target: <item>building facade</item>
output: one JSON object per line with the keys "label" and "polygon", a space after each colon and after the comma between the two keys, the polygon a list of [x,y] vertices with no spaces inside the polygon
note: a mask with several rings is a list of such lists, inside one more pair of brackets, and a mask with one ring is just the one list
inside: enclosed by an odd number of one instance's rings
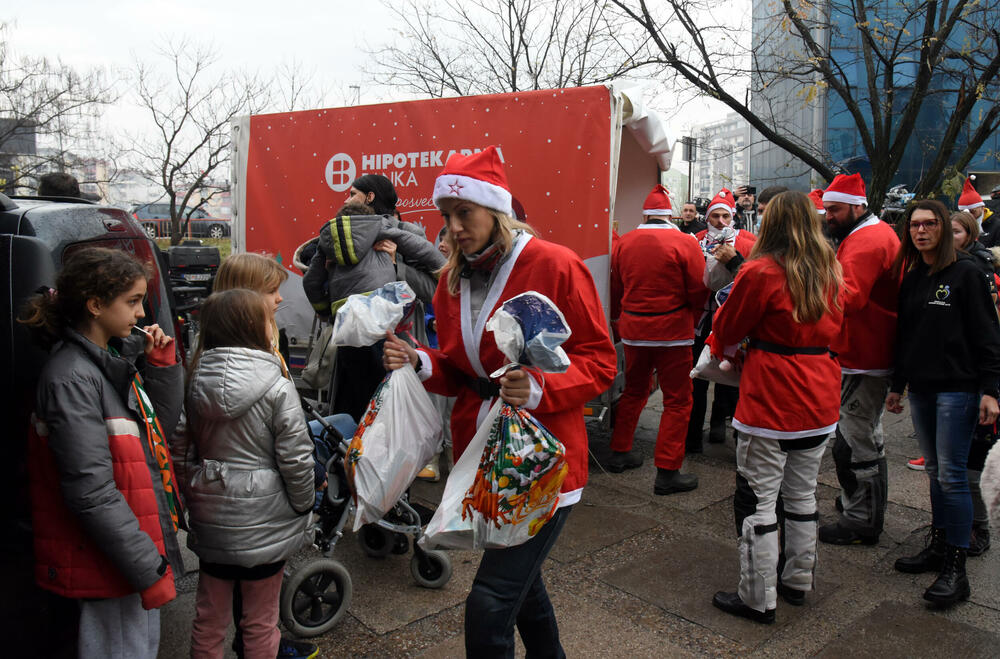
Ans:
{"label": "building facade", "polygon": [[[768,0],[753,0],[753,47],[755,51],[751,104],[752,111],[766,121],[784,127],[783,133],[794,141],[813,147],[827,160],[848,173],[859,172],[866,178],[872,170],[855,121],[840,95],[827,91],[820,80],[810,85],[773,74],[788,66],[788,53],[801,51],[801,44],[775,29],[775,5]],[[957,84],[944,74],[935,76],[920,109],[913,134],[908,143],[893,183],[914,186],[931,163],[942,141],[949,116],[957,97]],[[862,55],[862,33],[855,26],[856,20],[841,3],[829,1],[812,4],[817,22],[813,37],[838,65],[863,110],[868,104],[868,77]],[[825,184],[807,165],[765,140],[755,130],[750,158],[752,179],[760,185],[780,184],[804,190]],[[892,85],[896,113],[904,107],[917,72],[918,53],[908,56],[904,53],[893,62]],[[969,171],[1000,171],[1000,133],[994,133],[964,170]],[[905,19],[895,16],[903,5],[887,0],[875,0],[866,3],[867,12],[881,20],[900,23]],[[978,120],[993,101],[986,100],[971,113],[969,123],[956,138],[953,157],[957,157],[978,125]],[[953,39],[957,41],[969,38],[964,30],[956,30]],[[882,90],[885,81],[879,76],[876,87]]]}
{"label": "building facade", "polygon": [[751,130],[749,124],[736,113],[728,113],[724,119],[694,127],[692,131],[697,140],[697,150],[692,177],[692,197],[710,198],[723,187],[730,189],[751,183],[749,162]]}

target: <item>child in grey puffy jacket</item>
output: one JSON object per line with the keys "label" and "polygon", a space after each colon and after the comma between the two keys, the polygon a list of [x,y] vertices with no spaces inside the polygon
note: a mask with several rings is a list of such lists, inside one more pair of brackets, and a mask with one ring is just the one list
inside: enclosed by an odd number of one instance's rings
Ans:
{"label": "child in grey puffy jacket", "polygon": [[247,655],[275,657],[281,635],[276,625],[283,564],[305,541],[315,490],[312,443],[293,383],[283,375],[279,359],[271,349],[270,309],[263,295],[246,289],[232,289],[212,294],[202,306],[199,344],[191,364],[184,414],[171,446],[178,479],[188,507],[190,531],[187,544],[200,558],[200,572],[192,637],[192,657],[220,657],[230,619],[234,587],[240,587],[243,605],[242,636]]}
{"label": "child in grey puffy jacket", "polygon": [[[420,298],[432,297],[435,284],[432,274],[444,265],[444,259],[431,242],[426,239],[419,228],[387,215],[374,215],[370,207],[358,204],[348,204],[339,210],[335,217],[324,224],[319,233],[319,248],[313,256],[303,280],[303,286],[308,299],[319,315],[332,315],[349,295],[369,292],[400,278],[397,254],[405,260],[404,277]],[[383,239],[395,244],[395,251],[384,251],[376,247]]]}

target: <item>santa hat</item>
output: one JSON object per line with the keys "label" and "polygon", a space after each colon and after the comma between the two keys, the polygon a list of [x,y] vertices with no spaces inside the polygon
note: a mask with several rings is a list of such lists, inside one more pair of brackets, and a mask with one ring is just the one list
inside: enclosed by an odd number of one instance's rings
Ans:
{"label": "santa hat", "polygon": [[657,184],[648,195],[644,203],[642,215],[668,216],[672,216],[672,209],[668,189],[661,184]]}
{"label": "santa hat", "polygon": [[838,202],[853,205],[867,205],[866,191],[864,182],[860,174],[855,173],[851,175],[837,174],[822,196],[822,202]]}
{"label": "santa hat", "polygon": [[468,155],[457,153],[451,155],[434,183],[433,202],[440,210],[440,200],[447,198],[463,199],[514,217],[511,192],[499,154],[494,146],[489,146],[482,151]]}
{"label": "santa hat", "polygon": [[824,191],[821,189],[814,189],[807,195],[812,201],[818,214],[825,214],[826,212],[823,203],[823,199]]}
{"label": "santa hat", "polygon": [[962,193],[958,201],[958,209],[961,211],[966,211],[974,208],[981,207],[985,205],[981,195],[974,189],[972,182],[975,176],[969,176],[965,181]]}
{"label": "santa hat", "polygon": [[736,205],[732,192],[725,188],[722,188],[711,201],[706,211],[706,216],[711,213],[714,209],[719,208],[726,210],[731,214],[735,214]]}

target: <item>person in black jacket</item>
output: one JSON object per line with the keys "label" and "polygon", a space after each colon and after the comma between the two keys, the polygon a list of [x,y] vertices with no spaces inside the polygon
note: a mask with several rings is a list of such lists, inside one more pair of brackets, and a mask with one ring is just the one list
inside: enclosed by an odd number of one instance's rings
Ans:
{"label": "person in black jacket", "polygon": [[932,508],[932,531],[930,544],[917,555],[896,560],[895,569],[909,573],[940,572],[936,580],[925,592],[923,598],[944,607],[969,598],[970,590],[965,564],[972,523],[973,511],[966,470],[972,436],[978,417],[979,424],[993,424],[1000,411],[997,400],[1000,383],[1000,322],[983,272],[968,254],[956,252],[947,209],[938,201],[922,200],[909,207],[900,229],[905,233],[896,263],[897,272],[903,275],[899,295],[894,374],[885,407],[891,413],[902,413],[901,395],[908,385],[912,421],[927,464]]}

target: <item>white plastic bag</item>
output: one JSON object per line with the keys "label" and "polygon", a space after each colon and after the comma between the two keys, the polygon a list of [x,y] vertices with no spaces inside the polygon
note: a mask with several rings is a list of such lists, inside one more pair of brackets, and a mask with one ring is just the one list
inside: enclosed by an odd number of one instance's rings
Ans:
{"label": "white plastic bag", "polygon": [[705,345],[700,355],[697,363],[690,373],[691,379],[698,378],[725,385],[739,387],[741,371],[735,363],[727,359],[721,361],[711,354],[711,349],[709,345]]}
{"label": "white plastic bag", "polygon": [[372,345],[385,338],[386,332],[395,329],[403,318],[412,313],[415,296],[411,288],[405,282],[397,281],[388,284],[370,293],[351,295],[337,311],[334,329],[334,343],[339,346],[363,347]]}
{"label": "white plastic bag", "polygon": [[378,521],[393,507],[420,471],[436,453],[442,428],[441,418],[411,365],[407,364],[389,374],[379,386],[372,398],[349,446],[345,464],[356,502],[354,530],[358,530],[363,524]]}

